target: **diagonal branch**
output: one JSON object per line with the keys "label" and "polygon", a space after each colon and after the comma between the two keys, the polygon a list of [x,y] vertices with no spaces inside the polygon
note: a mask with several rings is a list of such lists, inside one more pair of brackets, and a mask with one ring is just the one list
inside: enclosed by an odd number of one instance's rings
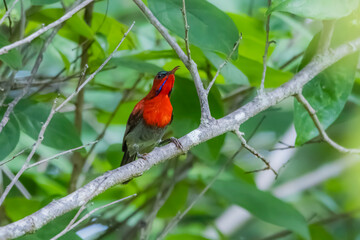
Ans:
{"label": "diagonal branch", "polygon": [[43,59],[43,56],[47,48],[59,30],[61,26],[57,26],[52,32],[48,38],[45,41],[38,55],[34,65],[32,69],[30,78],[28,81],[26,86],[22,91],[9,105],[0,123],[0,134],[10,119],[10,115],[13,111],[14,108],[18,103],[28,92],[34,79],[35,75],[38,71]]}
{"label": "diagonal branch", "polygon": [[[103,174],[76,191],[62,198],[53,201],[49,204],[36,212],[16,222],[0,227],[0,239],[15,238],[36,230],[40,228],[55,218],[64,214],[78,207],[94,192],[95,197],[114,185],[127,181],[142,174],[153,166],[172,158],[180,155],[184,152],[172,144],[169,144],[162,147],[156,148],[146,156],[146,160],[140,158],[138,160]],[[203,125],[179,139],[184,149],[187,150],[201,143],[230,131],[238,130],[238,126],[259,113],[287,98],[299,92],[305,84],[322,71],[342,58],[359,50],[360,48],[360,37],[340,46],[332,51],[327,51],[319,58],[315,58],[305,67],[300,71],[288,82],[270,92],[264,94],[262,98],[257,97],[237,110],[222,118],[214,121],[207,125]],[[104,181],[101,187],[97,187],[101,181]]]}
{"label": "diagonal branch", "polygon": [[[11,189],[22,174],[27,168],[27,165],[28,167],[30,161],[43,140],[46,129],[54,115],[80,91],[84,88],[86,84],[90,82],[95,76],[107,63],[112,57],[123,42],[135,23],[134,21],[132,24],[124,35],[120,42],[114,50],[110,55],[97,70],[93,73],[81,84],[79,88],[68,97],[57,107],[55,106],[56,104],[57,98],[54,102],[53,108],[52,108],[50,113],[46,121],[43,125],[41,129],[36,142],[26,160],[24,164],[13,180],[6,188],[3,194],[1,195],[0,200],[0,206],[1,206]],[[0,238],[1,240],[1,235]]]}
{"label": "diagonal branch", "polygon": [[17,47],[22,45],[26,43],[30,43],[30,42],[50,29],[55,27],[59,25],[70,18],[76,13],[89,4],[95,0],[86,0],[81,3],[65,14],[62,17],[46,26],[42,28],[25,38],[15,42],[11,44],[0,48],[0,55],[2,55]]}
{"label": "diagonal branch", "polygon": [[[12,4],[10,8],[8,9],[7,10],[3,16],[0,20],[0,26],[8,16],[10,16],[10,14],[13,9],[19,0],[15,0]],[[9,19],[10,22],[10,17]]]}
{"label": "diagonal branch", "polygon": [[263,161],[264,162],[266,166],[265,168],[251,171],[247,172],[249,173],[258,172],[267,170],[271,170],[275,175],[277,179],[278,176],[278,173],[273,169],[268,161],[259,153],[252,147],[248,144],[246,140],[243,136],[244,134],[238,130],[235,130],[234,132],[240,140],[243,147],[246,149],[256,157]]}
{"label": "diagonal branch", "polygon": [[219,66],[217,71],[215,75],[209,84],[209,85],[206,90],[207,95],[208,95],[211,89],[222,69],[230,60],[231,57],[237,48],[239,44],[241,39],[242,39],[242,34],[240,34],[239,38],[234,45],[234,46],[230,53],[229,54],[226,58],[224,62]]}
{"label": "diagonal branch", "polygon": [[322,139],[326,142],[332,147],[340,152],[344,153],[359,154],[360,154],[360,149],[347,149],[333,141],[327,134],[323,127],[322,126],[320,121],[317,115],[316,116],[316,111],[307,100],[301,93],[297,93],[299,94],[295,95],[296,98],[299,103],[301,103],[309,114]]}

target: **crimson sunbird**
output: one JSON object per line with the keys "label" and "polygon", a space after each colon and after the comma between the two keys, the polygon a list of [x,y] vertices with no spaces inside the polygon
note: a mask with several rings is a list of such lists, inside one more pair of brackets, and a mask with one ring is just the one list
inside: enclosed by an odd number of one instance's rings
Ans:
{"label": "crimson sunbird", "polygon": [[[143,156],[151,151],[160,143],[168,125],[173,121],[173,108],[170,101],[170,97],[174,84],[175,78],[174,74],[179,67],[178,66],[170,71],[160,71],[155,77],[153,81],[153,85],[149,93],[140,101],[136,104],[128,119],[123,141],[122,148],[124,155],[120,166],[122,166],[135,160],[137,156]],[[182,148],[180,142],[174,138],[167,139],[174,143],[178,148]]]}

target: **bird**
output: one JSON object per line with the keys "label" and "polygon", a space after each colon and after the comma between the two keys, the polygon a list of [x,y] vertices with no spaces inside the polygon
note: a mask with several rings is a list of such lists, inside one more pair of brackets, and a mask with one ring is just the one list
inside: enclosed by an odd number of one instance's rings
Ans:
{"label": "bird", "polygon": [[146,154],[153,150],[159,143],[172,142],[179,148],[182,149],[182,145],[176,138],[172,138],[162,141],[162,137],[163,137],[168,125],[170,125],[173,119],[173,108],[170,101],[170,97],[172,92],[175,80],[174,74],[180,68],[177,66],[170,71],[161,71],[157,73],[153,81],[152,88],[146,96],[136,104],[128,119],[123,139],[122,150],[124,153],[120,167],[134,161],[138,157],[146,158]]}

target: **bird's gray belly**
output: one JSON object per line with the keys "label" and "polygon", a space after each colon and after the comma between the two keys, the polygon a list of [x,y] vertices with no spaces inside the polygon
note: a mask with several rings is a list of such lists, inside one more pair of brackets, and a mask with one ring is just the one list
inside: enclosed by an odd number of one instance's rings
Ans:
{"label": "bird's gray belly", "polygon": [[130,155],[134,155],[134,154],[138,153],[142,154],[150,152],[154,147],[156,147],[161,140],[166,130],[166,127],[162,128],[152,127],[150,127],[143,122],[143,120],[138,124],[137,124],[135,128],[131,130],[125,138],[125,139]]}

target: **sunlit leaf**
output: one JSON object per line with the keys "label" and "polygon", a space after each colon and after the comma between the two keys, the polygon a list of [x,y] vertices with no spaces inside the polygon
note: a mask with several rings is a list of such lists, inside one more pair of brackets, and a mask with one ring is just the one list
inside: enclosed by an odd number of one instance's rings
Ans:
{"label": "sunlit leaf", "polygon": [[337,19],[349,15],[353,10],[357,8],[359,1],[357,0],[341,0],[343,1],[335,0],[274,0],[270,9],[269,12],[278,11],[288,12],[302,17],[308,18],[325,20],[328,19]]}
{"label": "sunlit leaf", "polygon": [[[260,86],[262,75],[263,67],[262,63],[246,58],[242,56],[239,56],[237,60],[232,62],[235,66],[241,70],[249,80],[251,86]],[[293,75],[293,74],[289,72],[285,72],[271,68],[272,67],[267,67],[266,77],[265,82],[265,87],[268,88],[272,88],[277,87],[286,82],[290,80]]]}

